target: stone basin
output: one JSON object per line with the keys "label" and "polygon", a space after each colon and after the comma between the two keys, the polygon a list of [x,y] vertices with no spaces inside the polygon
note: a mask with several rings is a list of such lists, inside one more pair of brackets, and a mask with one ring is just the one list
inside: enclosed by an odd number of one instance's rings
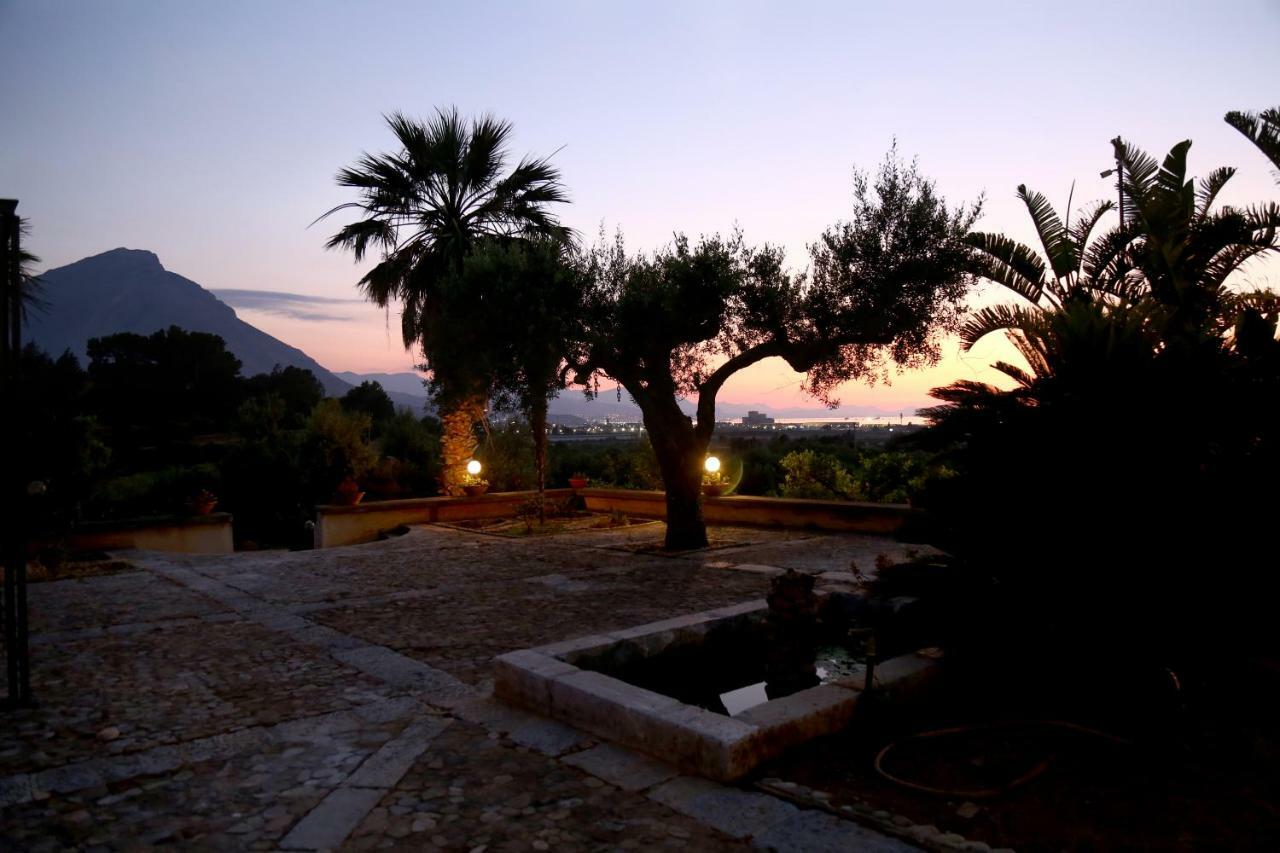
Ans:
{"label": "stone basin", "polygon": [[[700,647],[761,633],[768,605],[762,599],[599,635],[593,635],[504,654],[495,659],[495,694],[503,701],[562,721],[606,739],[642,751],[686,770],[720,781],[735,780],[795,745],[844,729],[854,718],[865,681],[857,677],[846,677],[757,704],[731,717],[634,684],[609,673],[635,672],[638,665],[691,654]],[[877,663],[873,687],[878,703],[903,701],[919,695],[941,670],[937,656],[911,653]]]}

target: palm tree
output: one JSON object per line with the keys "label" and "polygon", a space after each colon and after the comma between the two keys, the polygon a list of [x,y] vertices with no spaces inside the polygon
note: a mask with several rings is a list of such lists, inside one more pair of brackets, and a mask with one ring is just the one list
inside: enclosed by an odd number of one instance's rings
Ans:
{"label": "palm tree", "polygon": [[[423,122],[396,112],[386,119],[401,148],[393,154],[362,155],[354,166],[338,172],[337,183],[358,190],[360,200],[336,206],[319,218],[349,209],[359,210],[362,218],[342,228],[326,246],[351,250],[357,263],[372,249],[381,252],[381,260],[358,283],[365,296],[380,307],[402,303],[402,336],[406,348],[423,345],[424,331],[433,323],[444,321],[434,296],[442,277],[458,270],[480,240],[487,237],[540,237],[568,243],[573,235],[547,208],[568,201],[557,169],[546,159],[525,158],[506,172],[511,124],[486,115],[468,122],[452,107]],[[474,393],[441,415],[444,424],[442,484],[449,493],[458,494],[466,463],[475,450],[474,424],[484,416],[487,400]],[[423,349],[429,367],[434,354]]]}
{"label": "palm tree", "polygon": [[1280,107],[1274,107],[1258,113],[1235,111],[1227,113],[1224,120],[1248,139],[1268,158],[1276,169],[1276,179],[1280,184]]}
{"label": "palm tree", "polygon": [[30,232],[29,221],[19,217],[10,210],[0,214],[11,218],[8,227],[16,229],[16,235],[5,235],[18,237],[10,246],[7,259],[12,268],[3,271],[3,279],[0,283],[0,318],[0,327],[4,333],[0,338],[0,364],[7,364],[10,357],[16,359],[21,348],[21,327],[32,311],[38,311],[46,304],[40,295],[42,280],[32,272],[32,267],[41,260],[21,247],[21,238]]}

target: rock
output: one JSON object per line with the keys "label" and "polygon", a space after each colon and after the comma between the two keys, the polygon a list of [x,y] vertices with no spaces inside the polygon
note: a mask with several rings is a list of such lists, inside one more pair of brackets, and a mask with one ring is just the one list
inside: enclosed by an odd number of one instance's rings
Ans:
{"label": "rock", "polygon": [[116,727],[113,726],[104,728],[97,733],[97,739],[104,742],[109,742],[115,740],[121,736],[120,730]]}
{"label": "rock", "polygon": [[972,802],[965,802],[955,810],[956,815],[962,819],[969,820],[976,816],[981,811],[981,807]]}

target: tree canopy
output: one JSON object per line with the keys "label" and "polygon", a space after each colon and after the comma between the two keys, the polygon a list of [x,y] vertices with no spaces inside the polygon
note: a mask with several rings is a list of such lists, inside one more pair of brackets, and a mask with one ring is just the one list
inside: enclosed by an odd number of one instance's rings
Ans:
{"label": "tree canopy", "polygon": [[[975,222],[981,205],[950,207],[913,163],[903,163],[892,150],[874,177],[856,173],[851,218],[827,229],[810,249],[811,268],[807,276],[787,271],[779,247],[747,245],[740,233],[691,240],[679,234],[671,245],[650,254],[629,254],[622,240],[600,241],[581,261],[588,284],[580,343],[572,357],[577,382],[595,387],[600,379],[618,381],[640,407],[662,469],[668,497],[668,545],[706,543],[698,502],[701,459],[714,428],[716,396],[731,375],[766,358],[778,357],[804,376],[804,390],[833,406],[838,385],[851,380],[885,378],[893,366],[918,366],[937,360],[941,334],[955,329],[967,287],[970,250],[961,240]],[[677,399],[697,395],[696,423],[682,414]]]}

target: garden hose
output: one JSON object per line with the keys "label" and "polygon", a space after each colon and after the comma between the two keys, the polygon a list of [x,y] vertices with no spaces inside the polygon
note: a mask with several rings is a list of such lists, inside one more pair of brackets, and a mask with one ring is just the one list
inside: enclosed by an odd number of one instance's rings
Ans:
{"label": "garden hose", "polygon": [[876,755],[874,767],[878,774],[894,784],[913,790],[938,796],[971,800],[980,799],[990,799],[1004,794],[1038,777],[1047,770],[1054,759],[1053,755],[1039,762],[1028,771],[1000,787],[977,789],[953,789],[939,788],[910,781],[889,773],[883,766],[886,755],[902,743],[993,729],[1038,726],[1056,727],[1103,738],[1119,744],[1131,745],[1131,741],[1108,733],[1065,721],[1049,720],[1027,723],[963,726],[927,731],[894,741],[883,747]]}

